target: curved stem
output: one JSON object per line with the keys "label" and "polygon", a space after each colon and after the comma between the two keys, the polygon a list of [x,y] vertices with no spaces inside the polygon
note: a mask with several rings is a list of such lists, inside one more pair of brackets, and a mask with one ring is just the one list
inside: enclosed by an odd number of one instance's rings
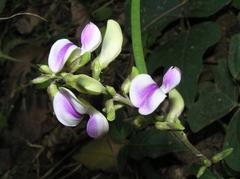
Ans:
{"label": "curved stem", "polygon": [[176,132],[171,132],[172,135],[176,138],[184,145],[185,145],[187,149],[197,157],[201,161],[203,165],[208,166],[208,167],[211,166],[211,161],[203,154],[194,146],[193,146],[187,138],[184,132],[182,131],[178,132],[180,131],[174,131]]}
{"label": "curved stem", "polygon": [[140,73],[147,73],[147,70],[144,58],[143,47],[142,48],[141,32],[140,13],[140,0],[132,0],[131,3],[131,26],[132,44],[133,50],[135,62],[138,69]]}

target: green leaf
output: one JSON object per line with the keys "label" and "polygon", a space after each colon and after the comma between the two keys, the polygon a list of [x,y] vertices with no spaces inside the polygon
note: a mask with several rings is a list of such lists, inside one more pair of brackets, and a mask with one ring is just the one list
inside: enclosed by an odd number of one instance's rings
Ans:
{"label": "green leaf", "polygon": [[108,142],[107,139],[108,138],[100,138],[102,139],[92,140],[88,143],[80,148],[73,157],[75,160],[80,162],[88,168],[94,170],[100,169],[104,170],[108,170],[114,168],[115,166],[115,157],[113,154],[111,147]]}
{"label": "green leaf", "polygon": [[1,0],[0,3],[0,15],[2,13],[4,9],[6,4],[6,0]]}
{"label": "green leaf", "polygon": [[235,79],[238,79],[240,74],[240,33],[239,33],[235,35],[231,38],[229,50],[229,54],[228,63],[229,69],[232,75]]}
{"label": "green leaf", "polygon": [[100,8],[97,10],[92,14],[94,19],[97,21],[103,21],[111,18],[112,14],[112,9],[109,7],[102,7],[104,8]]}
{"label": "green leaf", "polygon": [[238,96],[237,88],[233,82],[227,68],[227,63],[225,59],[221,59],[218,64],[213,70],[214,74],[215,84],[209,83],[205,83],[200,86],[200,95],[198,101],[191,106],[190,105],[188,120],[190,127],[192,131],[196,132],[200,130],[215,121],[219,119],[231,111],[237,104]]}
{"label": "green leaf", "polygon": [[[141,0],[141,20],[143,36],[143,39],[145,39],[145,45],[149,46],[154,43],[156,38],[160,36],[163,29],[167,27],[172,22],[184,17],[207,17],[212,15],[221,9],[228,4],[232,0],[146,0]],[[128,14],[130,10],[129,3],[127,5],[127,14],[126,27],[129,27],[130,18]]]}
{"label": "green leaf", "polygon": [[150,129],[142,132],[140,132],[131,138],[129,144],[126,146],[128,151],[129,156],[130,156],[135,159],[140,159],[147,156],[148,157],[155,158],[168,153],[173,152],[177,152],[184,151],[186,150],[185,145],[175,138],[173,132],[167,131],[162,131],[154,129]]}
{"label": "green leaf", "polygon": [[189,17],[207,17],[214,14],[222,8],[231,2],[231,0],[190,0],[188,4],[186,6],[186,16]]}
{"label": "green leaf", "polygon": [[228,127],[227,132],[225,139],[224,145],[224,149],[229,148],[233,148],[233,150],[232,154],[228,156],[225,160],[229,167],[234,170],[240,172],[240,135],[240,110],[238,110],[234,115],[230,122]]}
{"label": "green leaf", "polygon": [[232,3],[232,4],[235,8],[240,9],[240,0],[233,0]]}
{"label": "green leaf", "polygon": [[133,129],[132,130],[132,125],[126,122],[122,122],[122,123],[116,121],[115,120],[111,126],[110,130],[110,134],[114,141],[119,142],[123,142],[131,133]]}
{"label": "green leaf", "polygon": [[0,129],[7,126],[7,120],[5,116],[0,112]]}
{"label": "green leaf", "polygon": [[215,23],[207,22],[194,26],[190,31],[179,34],[176,39],[171,40],[162,46],[153,51],[149,58],[147,62],[149,72],[152,72],[161,66],[168,67],[173,65],[179,67],[183,73],[182,74],[182,79],[180,84],[178,88],[184,99],[187,106],[189,107],[193,102],[195,98],[197,90],[197,85],[198,77],[202,68],[202,59],[203,55],[208,48],[217,42],[220,38],[220,31],[219,26]]}
{"label": "green leaf", "polygon": [[237,88],[234,83],[232,79],[232,77],[229,72],[229,70],[227,66],[227,62],[226,59],[220,59],[218,63],[218,64],[214,70],[214,78],[217,85],[221,90],[224,93],[228,96],[234,101],[237,101],[238,96],[238,92]]}
{"label": "green leaf", "polygon": [[197,102],[192,105],[189,110],[188,119],[189,124],[191,129],[193,132],[197,132],[215,121],[219,119],[228,113],[235,107],[237,103],[230,97],[225,94],[220,88],[213,84],[208,83],[205,87],[204,86]]}

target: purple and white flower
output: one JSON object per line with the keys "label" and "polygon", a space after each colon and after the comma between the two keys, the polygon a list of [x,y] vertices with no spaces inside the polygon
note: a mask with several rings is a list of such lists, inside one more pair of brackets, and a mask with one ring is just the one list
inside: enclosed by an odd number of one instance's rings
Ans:
{"label": "purple and white flower", "polygon": [[102,40],[102,38],[101,33],[99,29],[94,23],[90,22],[84,27],[84,28],[81,34],[81,55],[82,55],[86,52],[92,52],[96,49],[97,49],[100,44]]}
{"label": "purple and white flower", "polygon": [[107,120],[103,114],[96,110],[89,104],[86,102],[81,101],[77,99],[75,95],[69,90],[66,88],[61,87],[57,93],[55,95],[53,99],[53,108],[56,116],[59,122],[63,124],[65,126],[73,127],[78,125],[81,121],[84,114],[88,114],[89,115],[89,119],[87,125],[87,132],[90,137],[95,138],[99,138],[108,132],[109,128],[109,125]]}
{"label": "purple and white flower", "polygon": [[69,90],[66,88],[61,87],[59,90],[56,94],[53,99],[53,108],[56,116],[59,122],[66,126],[73,126],[71,127],[78,125],[81,121],[83,114],[85,114],[89,111],[88,110],[87,106],[77,99],[75,95]]}
{"label": "purple and white flower", "polygon": [[90,115],[90,117],[87,124],[87,132],[90,137],[95,138],[99,138],[106,134],[107,133],[109,129],[109,125],[107,120],[103,114],[97,111],[93,111]]}
{"label": "purple and white flower", "polygon": [[72,42],[67,39],[59,39],[61,40],[57,40],[52,46],[49,54],[48,61],[48,65],[52,72],[56,73],[60,71],[61,71],[64,66],[64,65],[69,58],[73,51],[78,48],[77,46],[72,43]]}
{"label": "purple and white flower", "polygon": [[133,105],[138,108],[140,114],[145,115],[151,114],[164,100],[166,98],[166,94],[174,88],[180,83],[181,78],[181,74],[180,70],[176,67],[170,67],[163,77],[163,81],[161,87],[158,86],[156,82],[152,79],[150,75],[146,74],[142,74],[138,75],[132,80],[129,93],[130,99]]}

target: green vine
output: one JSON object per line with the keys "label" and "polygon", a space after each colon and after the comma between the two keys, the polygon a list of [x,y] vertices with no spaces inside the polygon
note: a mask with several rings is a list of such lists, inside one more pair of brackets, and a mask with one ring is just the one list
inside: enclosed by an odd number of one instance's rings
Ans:
{"label": "green vine", "polygon": [[134,57],[136,65],[140,73],[147,73],[147,70],[144,58],[143,48],[142,44],[141,35],[141,31],[140,12],[140,0],[132,0],[131,3],[131,26],[132,44]]}

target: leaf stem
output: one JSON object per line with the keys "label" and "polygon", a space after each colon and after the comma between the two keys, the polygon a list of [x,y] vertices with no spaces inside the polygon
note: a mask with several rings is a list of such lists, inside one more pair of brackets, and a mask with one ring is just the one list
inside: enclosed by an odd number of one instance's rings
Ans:
{"label": "leaf stem", "polygon": [[132,44],[133,50],[135,62],[138,69],[140,73],[147,73],[147,70],[144,58],[143,48],[142,44],[141,35],[141,31],[140,12],[140,0],[131,0],[131,26]]}

